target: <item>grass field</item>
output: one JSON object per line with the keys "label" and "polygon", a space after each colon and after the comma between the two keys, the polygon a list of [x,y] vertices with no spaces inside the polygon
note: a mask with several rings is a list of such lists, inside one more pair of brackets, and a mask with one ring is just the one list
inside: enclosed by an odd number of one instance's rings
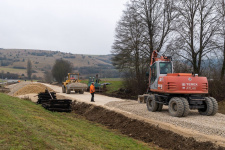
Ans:
{"label": "grass field", "polygon": [[[118,89],[123,88],[123,83],[121,82],[123,82],[121,78],[104,78],[100,80],[101,85],[103,83],[111,83],[108,85],[106,85],[106,89],[107,89],[106,93],[109,94],[114,92],[115,91],[120,90]],[[88,79],[84,80],[82,80],[81,83],[85,83],[88,84]]]}
{"label": "grass field", "polygon": [[122,81],[110,81],[108,82],[112,84],[106,86],[107,88],[107,89],[106,93],[110,94],[108,93],[113,93],[115,91],[120,90],[118,89],[123,88],[123,84]]}
{"label": "grass field", "polygon": [[8,96],[4,94],[0,93],[0,134],[1,132],[0,141],[0,148],[3,149],[93,149],[151,149],[155,149],[144,143],[135,140],[131,138],[127,137],[101,126],[101,125],[92,123],[73,113],[64,113],[50,112],[32,102]]}
{"label": "grass field", "polygon": [[4,73],[10,72],[11,73],[18,73],[19,74],[26,73],[26,69],[17,69],[6,67],[0,67],[0,70],[3,71],[4,71]]}

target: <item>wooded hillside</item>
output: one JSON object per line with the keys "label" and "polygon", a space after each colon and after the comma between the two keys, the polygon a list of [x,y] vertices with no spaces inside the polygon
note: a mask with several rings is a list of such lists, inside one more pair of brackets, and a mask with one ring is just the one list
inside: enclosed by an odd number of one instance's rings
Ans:
{"label": "wooded hillside", "polygon": [[28,59],[30,59],[32,63],[32,68],[33,72],[32,75],[34,75],[38,77],[43,77],[45,71],[50,71],[55,62],[56,59],[64,59],[69,61],[73,64],[74,70],[72,71],[81,73],[82,77],[86,77],[91,76],[98,74],[102,77],[114,77],[118,76],[118,73],[114,68],[111,63],[111,59],[112,55],[87,55],[77,54],[65,53],[57,51],[38,50],[18,49],[0,49],[0,69],[1,73],[2,71],[6,74],[8,72],[17,74],[21,76],[27,76],[26,71],[27,63]]}

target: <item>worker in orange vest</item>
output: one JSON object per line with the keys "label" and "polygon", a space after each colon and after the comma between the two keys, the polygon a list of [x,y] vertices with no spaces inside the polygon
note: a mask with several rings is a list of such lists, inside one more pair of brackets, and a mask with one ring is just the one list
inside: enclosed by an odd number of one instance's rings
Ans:
{"label": "worker in orange vest", "polygon": [[94,97],[95,89],[94,83],[93,81],[90,87],[90,92],[92,96],[91,98],[91,102],[96,102],[94,101]]}

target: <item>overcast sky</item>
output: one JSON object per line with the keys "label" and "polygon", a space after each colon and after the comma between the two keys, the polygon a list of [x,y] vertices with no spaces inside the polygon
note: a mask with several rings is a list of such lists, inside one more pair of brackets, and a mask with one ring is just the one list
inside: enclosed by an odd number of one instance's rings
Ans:
{"label": "overcast sky", "polygon": [[64,52],[70,52],[76,54],[103,54],[101,55],[110,54],[112,44],[114,40],[115,30],[116,24],[122,15],[122,12],[125,8],[125,4],[128,0],[0,0],[0,48],[36,49],[47,50],[58,50]]}

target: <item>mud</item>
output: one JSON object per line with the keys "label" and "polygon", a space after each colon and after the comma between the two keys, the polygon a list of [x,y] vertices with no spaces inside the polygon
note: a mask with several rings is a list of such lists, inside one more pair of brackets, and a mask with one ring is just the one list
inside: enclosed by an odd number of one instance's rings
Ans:
{"label": "mud", "polygon": [[225,147],[219,147],[211,142],[201,142],[197,141],[193,138],[187,138],[172,132],[172,131],[162,129],[156,126],[150,124],[143,121],[129,118],[125,116],[124,115],[102,107],[84,103],[74,101],[72,105],[72,106],[73,113],[75,113],[85,117],[87,120],[102,124],[110,129],[115,129],[122,133],[123,134],[146,143],[153,143],[157,145],[162,148],[166,149],[181,150],[179,149],[198,150],[225,150]]}
{"label": "mud", "polygon": [[0,87],[0,92],[3,93],[9,93],[10,91],[10,89],[6,88],[4,88]]}
{"label": "mud", "polygon": [[123,89],[120,89],[111,93],[107,93],[103,92],[98,94],[100,94],[111,97],[119,98],[124,99],[137,100],[138,96],[137,95],[133,95],[132,93],[127,92]]}

